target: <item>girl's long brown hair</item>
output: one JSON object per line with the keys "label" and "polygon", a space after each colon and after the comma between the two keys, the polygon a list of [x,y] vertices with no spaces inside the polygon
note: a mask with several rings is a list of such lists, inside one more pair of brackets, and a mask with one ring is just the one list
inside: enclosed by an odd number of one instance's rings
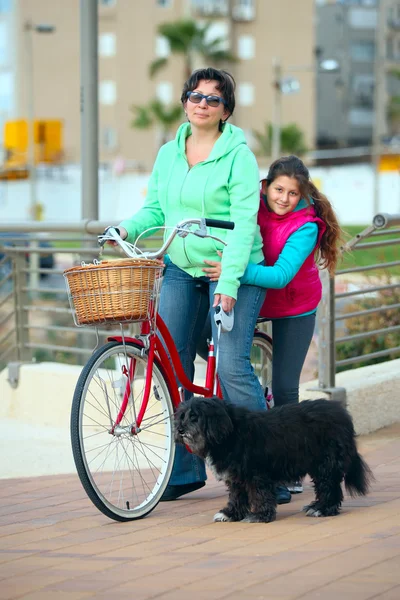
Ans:
{"label": "girl's long brown hair", "polygon": [[310,205],[313,199],[316,215],[326,224],[326,229],[321,239],[319,247],[317,251],[319,255],[320,263],[323,268],[327,268],[331,276],[334,275],[339,256],[339,244],[342,238],[342,231],[340,227],[334,211],[327,197],[318,190],[311,180],[309,172],[307,168],[301,160],[297,156],[291,155],[286,157],[282,157],[273,162],[271,165],[266,179],[262,180],[262,190],[267,196],[267,190],[270,184],[279,176],[286,176],[297,180],[302,198]]}

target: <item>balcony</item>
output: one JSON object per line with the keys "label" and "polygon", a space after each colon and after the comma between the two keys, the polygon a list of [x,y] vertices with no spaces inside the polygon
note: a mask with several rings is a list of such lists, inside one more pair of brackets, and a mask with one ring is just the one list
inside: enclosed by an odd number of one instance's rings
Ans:
{"label": "balcony", "polygon": [[229,15],[229,0],[192,0],[192,6],[193,10],[197,16],[210,17],[225,17]]}
{"label": "balcony", "polygon": [[232,10],[232,20],[239,22],[243,22],[254,21],[256,13],[254,0],[236,0],[233,5]]}
{"label": "balcony", "polygon": [[400,18],[393,17],[389,17],[387,21],[388,28],[398,31],[400,30]]}
{"label": "balcony", "polygon": [[357,107],[364,108],[372,108],[374,103],[374,99],[372,94],[368,94],[358,93],[352,96],[354,103]]}

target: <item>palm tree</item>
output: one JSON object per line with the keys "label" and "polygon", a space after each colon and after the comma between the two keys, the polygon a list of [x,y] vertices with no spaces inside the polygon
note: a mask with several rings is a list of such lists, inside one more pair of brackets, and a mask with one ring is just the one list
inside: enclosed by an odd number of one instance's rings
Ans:
{"label": "palm tree", "polygon": [[131,110],[135,115],[131,122],[132,127],[140,129],[147,129],[153,125],[157,125],[162,131],[160,146],[171,139],[171,132],[177,122],[183,120],[182,104],[176,104],[167,106],[157,99],[155,99],[150,102],[148,106],[132,106]]}
{"label": "palm tree", "polygon": [[[294,122],[281,128],[280,135],[281,133],[281,151],[284,153],[294,154],[301,156],[307,152],[307,148],[304,139],[304,133]],[[272,133],[273,129],[271,123],[265,123],[264,132],[252,131],[259,144],[258,154],[265,156],[271,156],[272,138]]]}
{"label": "palm tree", "polygon": [[[196,55],[200,55],[207,63],[216,64],[223,62],[231,62],[236,61],[236,57],[228,51],[221,49],[221,45],[225,43],[226,39],[222,37],[215,38],[211,41],[207,41],[207,33],[212,23],[210,22],[204,25],[199,24],[193,20],[180,20],[173,22],[168,22],[160,24],[157,32],[168,40],[172,55],[173,53],[184,56],[185,71],[184,75],[187,80],[194,69],[194,59]],[[151,63],[149,69],[150,76],[153,77],[158,71],[166,66],[168,62],[168,58],[159,58]]]}

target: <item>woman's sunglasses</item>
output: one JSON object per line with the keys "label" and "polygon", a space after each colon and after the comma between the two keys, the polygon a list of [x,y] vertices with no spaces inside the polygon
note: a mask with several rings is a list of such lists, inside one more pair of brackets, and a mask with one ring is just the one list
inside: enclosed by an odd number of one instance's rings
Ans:
{"label": "woman's sunglasses", "polygon": [[226,107],[227,103],[222,97],[214,95],[204,95],[198,92],[190,91],[185,94],[191,103],[198,104],[204,99],[205,99],[208,106],[213,107],[218,107],[220,103],[223,103]]}

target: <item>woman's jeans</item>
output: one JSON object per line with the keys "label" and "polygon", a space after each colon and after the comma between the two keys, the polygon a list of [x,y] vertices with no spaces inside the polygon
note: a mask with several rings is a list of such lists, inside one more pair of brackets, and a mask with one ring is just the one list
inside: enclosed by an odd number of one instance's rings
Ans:
{"label": "woman's jeans", "polygon": [[[221,333],[219,344],[219,353],[218,372],[224,400],[234,404],[246,406],[251,409],[266,409],[263,391],[251,365],[250,354],[254,330],[257,318],[265,297],[266,289],[244,285],[239,288],[237,300],[234,309],[234,326],[231,332]],[[159,313],[169,329],[178,351],[185,373],[192,382],[194,377],[194,362],[196,354],[196,344],[202,333],[208,314],[213,303],[217,282],[210,282],[207,277],[194,278],[170,262],[166,267],[160,296]],[[206,480],[206,475],[204,461],[186,450],[184,446],[177,444],[173,470],[169,483],[174,486]],[[212,338],[217,341],[217,328],[212,317]],[[186,392],[185,399],[190,397],[191,393]]]}
{"label": "woman's jeans", "polygon": [[315,326],[316,314],[313,314],[291,318],[272,319],[273,354],[272,365],[272,390],[275,406],[281,406],[286,404],[297,403],[299,400],[299,385],[301,373],[312,338]]}

